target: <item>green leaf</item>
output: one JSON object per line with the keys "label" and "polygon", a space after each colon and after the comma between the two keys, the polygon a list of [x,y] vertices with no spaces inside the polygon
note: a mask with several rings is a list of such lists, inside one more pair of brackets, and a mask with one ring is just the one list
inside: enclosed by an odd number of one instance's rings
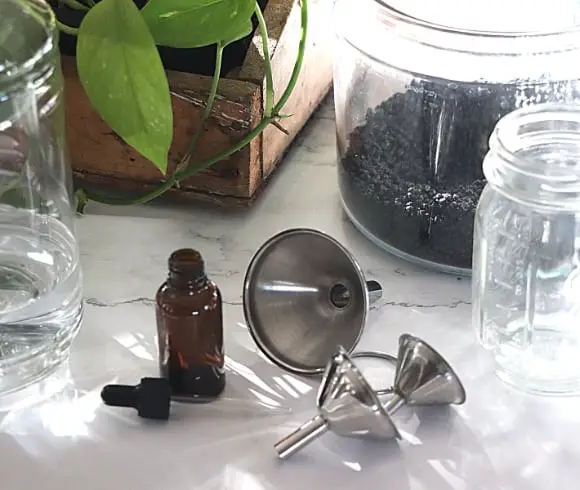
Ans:
{"label": "green leaf", "polygon": [[164,175],[167,170],[167,160],[173,132],[173,117],[169,87],[162,63],[155,43],[133,0],[102,0],[86,14],[80,26],[77,47],[77,67],[80,80],[93,106],[103,119],[122,139],[154,164]]}
{"label": "green leaf", "polygon": [[219,41],[223,43],[224,47],[236,41],[245,37],[250,34],[253,30],[253,26],[250,17],[246,22],[238,26],[237,30],[233,29],[229,29],[222,33],[224,38]]}
{"label": "green leaf", "polygon": [[141,12],[157,44],[165,46],[180,48],[192,48],[205,46],[219,42],[228,44],[249,34],[252,30],[251,19],[256,5],[255,0],[149,0]]}

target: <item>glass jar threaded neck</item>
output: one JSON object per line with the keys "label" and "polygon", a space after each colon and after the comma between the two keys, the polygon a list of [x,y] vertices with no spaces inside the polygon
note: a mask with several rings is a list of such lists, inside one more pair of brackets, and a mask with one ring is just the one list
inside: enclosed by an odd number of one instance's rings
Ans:
{"label": "glass jar threaded neck", "polygon": [[488,183],[513,200],[545,208],[580,210],[580,104],[539,104],[515,110],[498,121],[489,140],[490,149],[483,162],[483,170]]}

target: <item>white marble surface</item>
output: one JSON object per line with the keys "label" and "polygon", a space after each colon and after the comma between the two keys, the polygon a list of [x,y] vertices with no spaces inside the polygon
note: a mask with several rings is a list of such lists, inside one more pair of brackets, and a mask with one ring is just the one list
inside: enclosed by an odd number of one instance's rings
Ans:
{"label": "white marble surface", "polygon": [[[574,490],[580,476],[580,400],[536,398],[512,391],[493,376],[488,361],[476,343],[470,327],[470,281],[426,271],[388,256],[369,243],[346,221],[339,204],[335,169],[334,126],[331,106],[327,103],[308,126],[260,201],[251,211],[231,215],[219,211],[158,206],[115,208],[91,205],[78,223],[85,279],[86,317],[75,345],[67,378],[55,377],[38,389],[61,389],[42,401],[17,406],[0,416],[0,486],[1,490],[48,489],[148,489],[251,490],[333,488],[387,488],[395,490]],[[384,297],[372,311],[360,347],[394,352],[399,334],[409,332],[423,337],[446,356],[464,380],[468,395],[466,404],[447,410],[403,410],[396,416],[405,440],[380,444],[339,438],[329,433],[286,462],[277,461],[272,444],[314,414],[315,381],[289,375],[264,360],[248,336],[241,306],[241,287],[246,265],[260,244],[276,232],[292,226],[316,227],[334,236],[354,253],[369,277],[383,283]],[[223,290],[225,309],[228,388],[222,400],[205,406],[173,404],[172,419],[163,425],[138,420],[135,411],[102,407],[99,396],[102,385],[112,382],[136,383],[143,376],[156,374],[155,321],[152,301],[156,288],[164,280],[167,255],[182,245],[200,249],[206,260],[210,274]],[[390,370],[364,367],[374,383],[389,382]]]}

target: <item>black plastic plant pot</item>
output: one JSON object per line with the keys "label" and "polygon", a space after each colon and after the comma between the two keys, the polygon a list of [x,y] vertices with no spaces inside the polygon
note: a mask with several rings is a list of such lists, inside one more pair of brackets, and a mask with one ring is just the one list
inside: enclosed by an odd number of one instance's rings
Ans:
{"label": "black plastic plant pot", "polygon": [[[215,68],[216,44],[204,47],[187,49],[158,46],[159,53],[164,67],[168,70],[207,76],[212,76]],[[227,46],[224,50],[222,62],[222,73],[226,74],[242,65],[249,47],[253,33]],[[74,9],[55,0],[49,0],[49,4],[52,6],[59,21],[71,27],[78,28],[86,12],[81,10]],[[59,45],[61,54],[68,56],[74,56],[76,52],[76,37],[65,33],[61,33]],[[257,0],[263,12],[269,0]],[[142,9],[148,0],[133,0]],[[253,20],[254,31],[257,26],[257,20],[254,15]]]}

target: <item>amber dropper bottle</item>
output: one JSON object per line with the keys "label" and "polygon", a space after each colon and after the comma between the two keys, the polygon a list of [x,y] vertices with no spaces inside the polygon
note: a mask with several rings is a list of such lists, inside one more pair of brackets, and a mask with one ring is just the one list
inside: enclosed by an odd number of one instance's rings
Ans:
{"label": "amber dropper bottle", "polygon": [[168,261],[169,272],[167,279],[160,287],[156,296],[156,312],[159,352],[160,374],[168,379],[172,390],[172,397],[178,399],[211,399],[219,396],[225,387],[222,297],[217,285],[207,278],[202,257],[198,251],[191,249],[180,249],[172,253]]}

